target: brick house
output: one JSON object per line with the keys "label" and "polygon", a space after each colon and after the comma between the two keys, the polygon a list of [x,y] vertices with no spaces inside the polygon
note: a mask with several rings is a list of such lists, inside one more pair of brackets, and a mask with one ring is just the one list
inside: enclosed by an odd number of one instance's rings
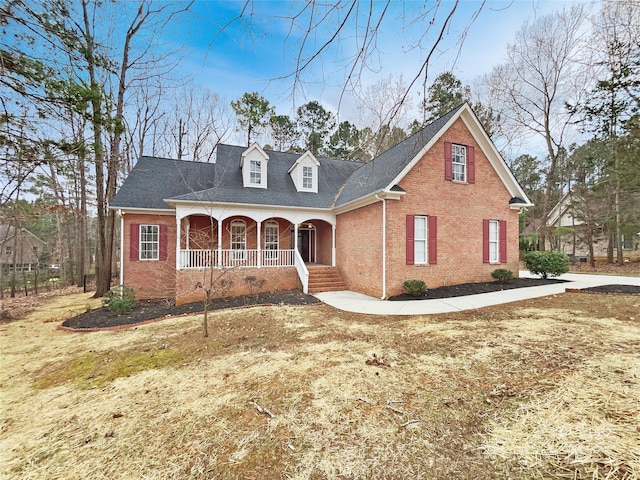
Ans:
{"label": "brick house", "polygon": [[233,286],[220,295],[241,294],[258,291],[301,288],[305,293],[333,288],[322,279],[331,275],[338,287],[382,298],[401,293],[403,280],[423,279],[430,288],[448,284],[491,280],[490,273],[498,267],[518,272],[518,213],[531,204],[469,106],[465,103],[367,163],[316,157],[309,152],[302,154],[265,150],[256,144],[249,147],[218,145],[215,163],[210,164],[146,157],[140,159],[109,206],[121,214],[121,282],[136,289],[139,297],[175,296],[180,303],[203,297],[202,289],[194,288],[221,277],[230,280]]}

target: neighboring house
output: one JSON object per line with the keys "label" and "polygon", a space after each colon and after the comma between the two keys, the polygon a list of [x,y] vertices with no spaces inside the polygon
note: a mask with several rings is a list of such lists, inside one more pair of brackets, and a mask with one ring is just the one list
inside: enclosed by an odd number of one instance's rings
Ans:
{"label": "neighboring house", "polygon": [[[598,258],[606,258],[609,244],[609,236],[601,223],[596,220],[589,222],[584,220],[591,217],[598,218],[598,205],[587,205],[579,195],[570,190],[564,194],[548,215],[547,225],[553,232],[551,239],[552,248],[561,251],[578,260],[586,261],[590,258],[589,247],[589,238],[591,237],[593,244],[593,257]],[[623,253],[624,258],[636,257],[640,255],[640,235],[632,228],[623,227],[622,241]],[[613,238],[613,248],[617,247]]]}
{"label": "neighboring house", "polygon": [[31,271],[36,269],[43,254],[47,252],[47,244],[34,234],[23,228],[17,228],[7,225],[0,225],[0,267],[4,273],[8,273],[14,269],[14,262],[16,271]]}
{"label": "neighboring house", "polygon": [[121,282],[136,289],[140,297],[176,296],[179,303],[202,298],[203,292],[195,286],[206,284],[213,265],[215,277],[229,267],[233,286],[225,295],[249,293],[257,288],[272,290],[301,288],[305,292],[332,288],[319,278],[325,275],[337,277],[339,287],[383,298],[403,292],[403,280],[423,279],[428,287],[491,280],[491,271],[502,267],[518,273],[518,212],[531,204],[467,103],[463,104],[368,163],[316,157],[309,152],[298,154],[265,150],[256,144],[249,147],[218,145],[215,165],[142,156],[109,206],[121,215],[122,270]]}

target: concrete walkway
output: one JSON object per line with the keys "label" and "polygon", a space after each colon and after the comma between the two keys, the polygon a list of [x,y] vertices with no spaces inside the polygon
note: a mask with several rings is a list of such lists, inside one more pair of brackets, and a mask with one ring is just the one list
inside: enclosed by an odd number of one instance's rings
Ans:
{"label": "concrete walkway", "polygon": [[[479,308],[561,293],[565,292],[565,288],[586,288],[596,286],[613,284],[640,285],[640,277],[632,277],[601,275],[575,274],[568,273],[557,278],[568,281],[563,283],[532,287],[519,288],[497,292],[441,299],[437,299],[406,301],[387,301],[350,291],[326,292],[314,294],[318,299],[338,309],[358,313],[388,315],[413,315],[445,313]],[[520,271],[520,278],[539,278],[526,271]]]}

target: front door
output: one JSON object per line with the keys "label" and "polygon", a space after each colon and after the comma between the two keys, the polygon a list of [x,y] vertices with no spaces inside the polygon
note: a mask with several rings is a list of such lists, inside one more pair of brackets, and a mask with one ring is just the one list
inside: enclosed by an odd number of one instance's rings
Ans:
{"label": "front door", "polygon": [[315,263],[315,229],[311,228],[298,228],[298,250],[302,258],[305,263]]}

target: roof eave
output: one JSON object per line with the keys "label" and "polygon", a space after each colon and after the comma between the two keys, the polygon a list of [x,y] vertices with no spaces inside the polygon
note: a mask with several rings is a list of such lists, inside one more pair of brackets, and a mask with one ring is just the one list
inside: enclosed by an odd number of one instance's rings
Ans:
{"label": "roof eave", "polygon": [[509,208],[513,210],[518,210],[522,211],[524,209],[529,208],[534,206],[534,204],[529,202],[530,203],[514,203],[509,205]]}
{"label": "roof eave", "polygon": [[175,210],[171,208],[162,209],[156,208],[132,207],[113,206],[110,205],[108,208],[112,210],[121,211],[125,213],[132,214],[152,214],[171,215],[175,213]]}
{"label": "roof eave", "polygon": [[393,191],[389,190],[394,186],[392,185],[376,191],[364,196],[351,201],[343,205],[338,206],[333,209],[336,215],[342,214],[356,209],[364,207],[382,200],[398,200],[407,193],[403,191]]}

